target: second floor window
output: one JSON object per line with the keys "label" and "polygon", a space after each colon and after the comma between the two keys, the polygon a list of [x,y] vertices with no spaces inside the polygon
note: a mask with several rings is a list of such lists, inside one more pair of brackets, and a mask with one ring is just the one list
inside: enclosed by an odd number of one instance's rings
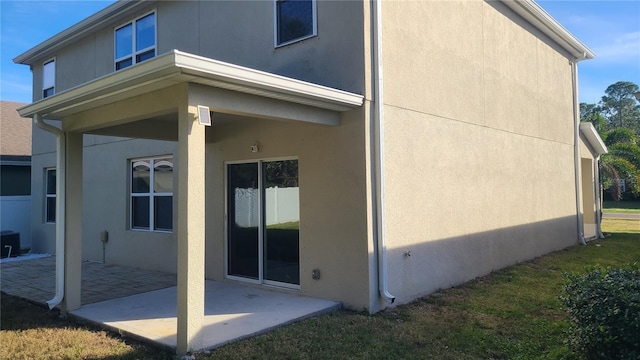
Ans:
{"label": "second floor window", "polygon": [[275,5],[276,9],[276,46],[284,45],[308,38],[316,35],[317,31],[316,18],[316,0],[276,0]]}
{"label": "second floor window", "polygon": [[53,59],[44,63],[43,68],[43,98],[51,96],[55,94],[55,60]]}
{"label": "second floor window", "polygon": [[120,70],[135,64],[152,58],[156,56],[156,17],[154,12],[146,15],[120,27],[115,30],[115,69]]}

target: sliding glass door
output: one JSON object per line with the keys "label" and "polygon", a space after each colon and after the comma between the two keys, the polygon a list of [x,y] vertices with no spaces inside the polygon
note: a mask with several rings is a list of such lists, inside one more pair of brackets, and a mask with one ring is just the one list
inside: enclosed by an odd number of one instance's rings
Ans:
{"label": "sliding glass door", "polygon": [[254,280],[260,283],[273,283],[278,285],[295,286],[299,285],[299,201],[298,164],[297,160],[281,160],[236,164],[228,164],[227,169],[227,220],[228,236],[227,275]]}
{"label": "sliding glass door", "polygon": [[227,226],[228,236],[228,274],[253,279],[259,279],[259,265],[256,260],[259,255],[259,217],[258,164],[253,162],[246,164],[234,164],[228,166],[228,222]]}

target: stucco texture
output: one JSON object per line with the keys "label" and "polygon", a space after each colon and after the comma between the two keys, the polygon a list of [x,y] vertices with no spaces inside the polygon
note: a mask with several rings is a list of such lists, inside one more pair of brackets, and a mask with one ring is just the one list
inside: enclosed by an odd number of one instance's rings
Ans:
{"label": "stucco texture", "polygon": [[[511,19],[516,17],[507,10],[481,1],[448,1],[444,2],[383,2],[384,26],[385,146],[387,235],[390,290],[401,303],[435,290],[457,284],[499,268],[577,243],[577,228],[575,191],[571,67],[568,59],[542,39]],[[422,19],[418,21],[407,21],[406,16]]]}
{"label": "stucco texture", "polygon": [[[360,119],[362,114],[360,109],[344,114],[340,127],[333,127],[272,120],[246,118],[233,116],[221,124],[214,124],[208,132],[207,159],[207,276],[214,279],[223,279],[225,246],[224,223],[224,202],[225,162],[265,160],[291,157],[298,158],[300,193],[300,292],[307,295],[343,301],[346,306],[359,309],[369,308],[368,287],[368,247],[366,207],[367,203],[364,140],[364,126]],[[311,275],[312,269],[320,269],[321,280],[313,280]],[[251,153],[250,146],[259,142],[259,153]]]}

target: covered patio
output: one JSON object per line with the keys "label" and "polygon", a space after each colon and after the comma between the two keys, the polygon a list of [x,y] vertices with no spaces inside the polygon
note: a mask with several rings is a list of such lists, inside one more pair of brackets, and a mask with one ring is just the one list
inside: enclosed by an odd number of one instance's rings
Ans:
{"label": "covered patio", "polygon": [[[56,135],[58,146],[57,154],[56,257],[56,289],[54,298],[48,302],[51,307],[59,305],[63,311],[89,318],[90,311],[81,306],[83,187],[83,134],[89,134],[177,141],[177,183],[174,207],[177,250],[177,288],[162,295],[177,300],[175,310],[157,305],[161,310],[160,320],[175,316],[175,320],[167,320],[167,329],[174,328],[176,334],[175,347],[178,354],[210,347],[205,337],[210,324],[209,312],[220,314],[220,310],[212,310],[205,300],[208,294],[221,297],[233,292],[230,288],[205,285],[205,281],[206,169],[205,128],[217,119],[234,116],[335,126],[340,124],[341,113],[361,106],[364,98],[360,95],[234,65],[174,50],[150,60],[59,93],[24,107],[18,112],[25,117],[33,117],[36,124]],[[149,316],[133,312],[123,320],[127,323],[137,316],[144,318]],[[120,321],[110,317],[97,322]],[[58,127],[44,120],[58,120]],[[172,346],[166,333],[165,344]],[[237,310],[244,315],[252,311]],[[139,309],[152,310],[146,305]]]}
{"label": "covered patio", "polygon": [[[83,304],[79,309],[68,311],[71,315],[129,336],[175,350],[177,345],[177,317],[175,275],[161,272],[85,261],[82,265],[82,284]],[[211,349],[232,341],[259,334],[297,320],[331,311],[340,307],[340,303],[326,300],[300,296],[294,293],[284,293],[226,282],[205,281],[205,307],[202,332],[203,349]],[[54,281],[55,262],[53,256],[28,260],[7,262],[1,264],[3,278],[1,291],[43,305],[54,295]]]}

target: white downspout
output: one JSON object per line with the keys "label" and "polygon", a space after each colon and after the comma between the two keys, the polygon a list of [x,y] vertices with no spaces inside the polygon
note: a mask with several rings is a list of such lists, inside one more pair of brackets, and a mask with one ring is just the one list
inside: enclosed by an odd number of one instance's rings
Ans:
{"label": "white downspout", "polygon": [[596,233],[598,238],[604,238],[604,234],[602,232],[601,226],[602,216],[602,212],[600,186],[599,167],[600,155],[598,155],[595,160],[594,168],[595,174],[594,173],[595,179],[594,189],[596,194]]}
{"label": "white downspout", "polygon": [[52,133],[56,136],[57,150],[56,175],[56,244],[56,283],[55,294],[53,298],[47,301],[49,309],[53,309],[56,306],[61,303],[64,297],[64,273],[65,269],[64,265],[65,249],[65,185],[66,152],[65,135],[63,131],[49,124],[45,123],[40,114],[35,114],[33,118],[35,123],[39,128]]}
{"label": "white downspout", "polygon": [[577,219],[578,239],[579,243],[586,246],[586,242],[584,236],[584,221],[582,211],[582,203],[581,182],[580,160],[579,127],[580,120],[579,113],[577,75],[577,63],[578,58],[571,62],[572,74],[573,111],[574,123],[574,158],[575,180],[576,204]]}
{"label": "white downspout", "polygon": [[377,234],[376,239],[378,267],[378,281],[379,293],[382,298],[389,303],[393,303],[396,297],[388,291],[387,272],[387,263],[385,237],[385,225],[384,168],[384,126],[383,93],[382,56],[382,31],[381,0],[376,0],[374,9],[375,13],[374,32],[374,40],[373,44],[374,50],[374,93],[375,108],[374,113],[375,119],[378,129],[374,137],[376,153],[375,160],[376,211]]}

